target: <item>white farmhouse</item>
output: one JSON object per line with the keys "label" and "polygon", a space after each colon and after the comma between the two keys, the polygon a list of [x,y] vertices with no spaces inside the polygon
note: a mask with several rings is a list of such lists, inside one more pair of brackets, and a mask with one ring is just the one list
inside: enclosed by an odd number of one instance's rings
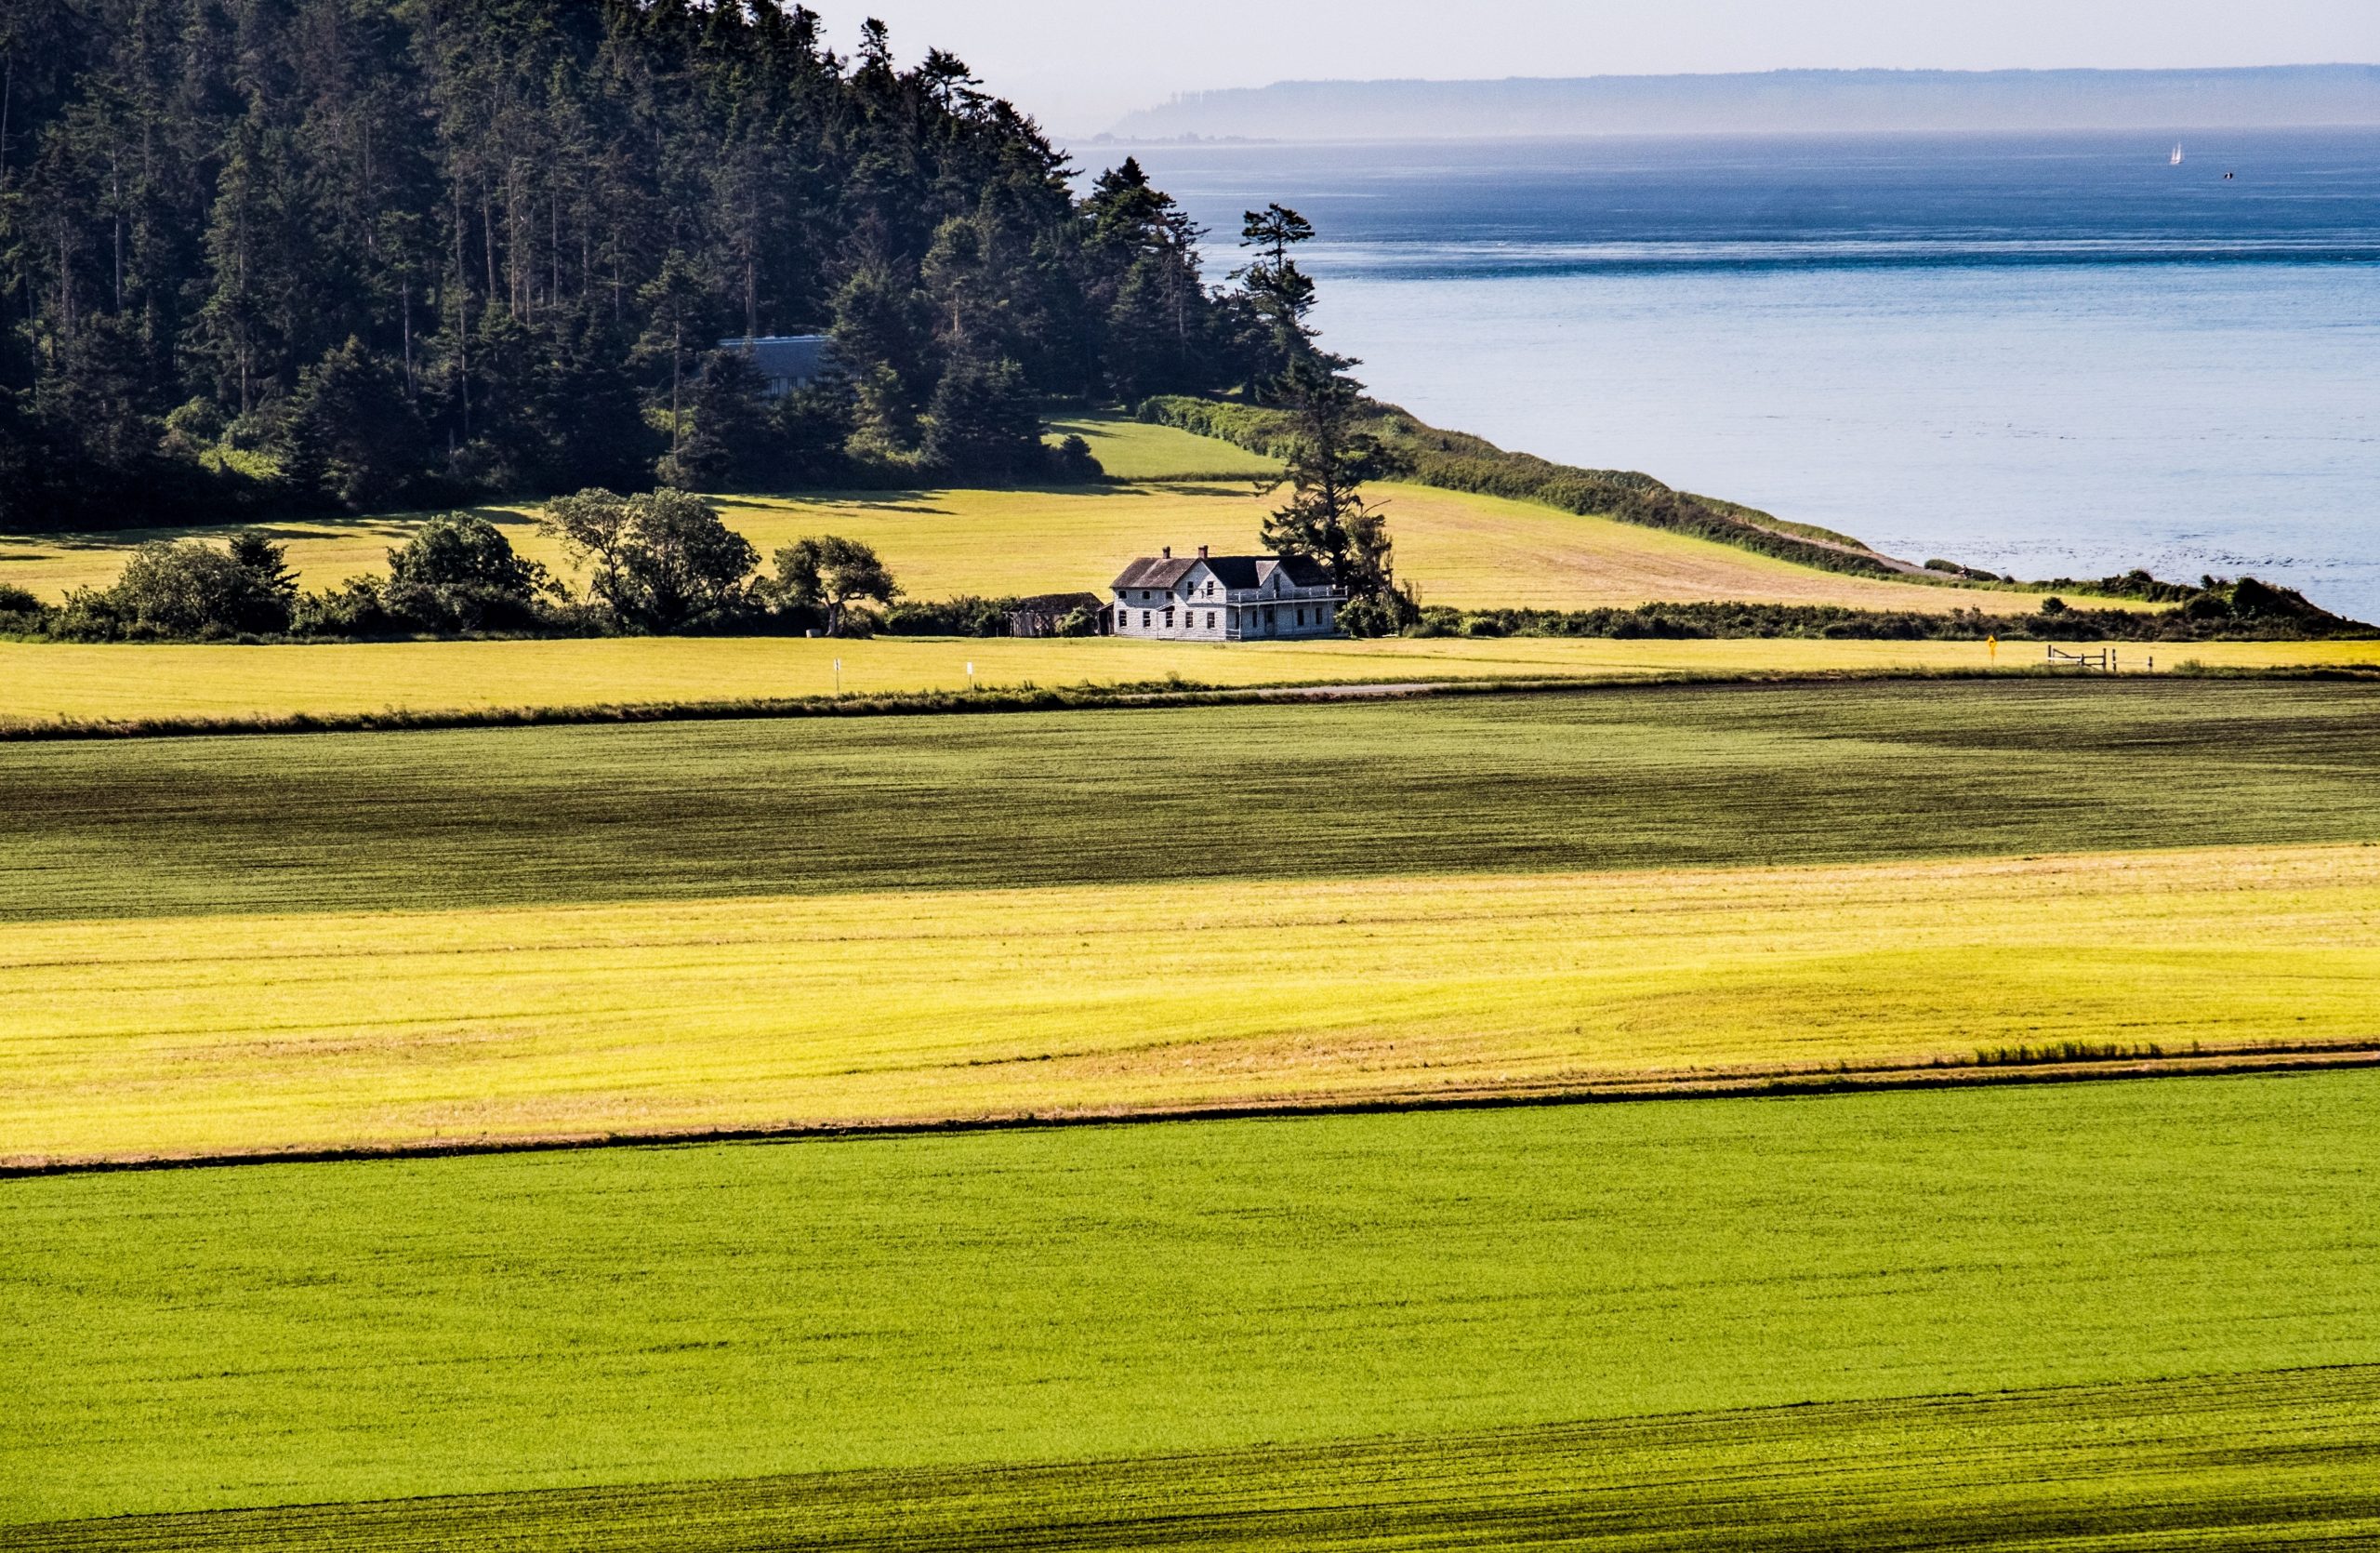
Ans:
{"label": "white farmhouse", "polygon": [[1160,557],[1136,559],[1114,582],[1113,632],[1118,636],[1173,640],[1225,642],[1313,638],[1332,635],[1346,595],[1336,588],[1328,568],[1304,559],[1266,556],[1213,557],[1203,545],[1194,558],[1175,559],[1169,547]]}

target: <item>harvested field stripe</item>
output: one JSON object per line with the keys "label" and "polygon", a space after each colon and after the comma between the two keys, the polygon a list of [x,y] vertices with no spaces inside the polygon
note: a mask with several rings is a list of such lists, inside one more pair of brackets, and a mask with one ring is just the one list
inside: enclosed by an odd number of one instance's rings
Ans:
{"label": "harvested field stripe", "polygon": [[[2380,846],[2357,845],[1784,869],[1364,881],[1226,882],[943,893],[924,913],[909,894],[409,913],[152,920],[131,934],[89,922],[19,924],[0,943],[0,1159],[14,1163],[998,1120],[1051,1113],[1180,1111],[1746,1081],[1837,1067],[1886,1070],[2067,1043],[2122,1051],[2371,1048],[2380,1038]],[[1230,995],[1203,992],[1216,966],[1232,967]]]}
{"label": "harvested field stripe", "polygon": [[[0,746],[0,921],[412,909],[1101,883],[1127,901],[1195,879],[1303,880],[1876,861],[1892,858],[2380,841],[2380,689],[2359,684],[2142,681],[2082,684],[2029,680],[1607,689],[1597,693],[929,718],[863,718]],[[1196,856],[1152,851],[1152,838],[1197,839]]]}
{"label": "harvested field stripe", "polygon": [[2347,1368],[1897,1402],[1869,1402],[1055,1466],[875,1472],[55,1523],[17,1528],[0,1539],[20,1553],[267,1553],[333,1546],[354,1553],[439,1547],[617,1553],[732,1553],[792,1545],[830,1553],[887,1549],[1139,1548],[1219,1553],[1330,1550],[1580,1548],[1622,1553],[1691,1546],[1719,1553],[1806,1553],[1813,1546],[1866,1550],[2006,1549],[2113,1545],[2140,1553],[2350,1545],[2380,1538],[2380,1369]]}
{"label": "harvested field stripe", "polygon": [[0,1180],[286,1165],[446,1160],[500,1155],[734,1144],[824,1142],[933,1135],[1263,1120],[1282,1121],[1722,1099],[1782,1099],[1966,1089],[2166,1081],[2181,1078],[2298,1075],[2380,1069],[2380,1041],[2334,1045],[2311,1044],[2197,1049],[2175,1055],[2113,1047],[2103,1055],[2017,1060],[1943,1058],[1914,1066],[1760,1070],[1606,1081],[1501,1082],[1479,1087],[1429,1086],[1362,1096],[1242,1101],[1157,1108],[1054,1107],[1006,1117],[635,1131],[519,1138],[441,1139],[425,1143],[253,1149],[208,1154],[100,1156],[0,1163]]}

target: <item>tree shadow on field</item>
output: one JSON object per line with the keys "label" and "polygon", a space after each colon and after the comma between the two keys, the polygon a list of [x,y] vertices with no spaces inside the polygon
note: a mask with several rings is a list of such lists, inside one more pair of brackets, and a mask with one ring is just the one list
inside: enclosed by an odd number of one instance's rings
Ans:
{"label": "tree shadow on field", "polygon": [[780,508],[794,511],[837,508],[873,512],[904,512],[926,515],[952,515],[957,510],[951,503],[954,497],[975,494],[1056,497],[1071,498],[1144,498],[1157,496],[1244,498],[1250,496],[1254,481],[1227,476],[1186,476],[1180,479],[987,483],[900,489],[809,490],[707,494],[705,498],[723,506]]}
{"label": "tree shadow on field", "polygon": [[704,498],[729,508],[776,509],[798,512],[832,508],[871,512],[949,516],[954,510],[930,499],[934,493],[919,490],[889,492],[878,491],[782,491],[764,493],[717,493]]}
{"label": "tree shadow on field", "polygon": [[466,508],[444,508],[346,516],[336,515],[233,523],[7,536],[10,542],[44,545],[45,551],[0,554],[5,560],[40,560],[57,552],[122,551],[145,543],[223,539],[241,534],[258,534],[277,543],[334,540],[356,538],[382,538],[400,543],[429,520],[462,511],[502,527],[530,527],[538,521],[534,512],[514,506]]}

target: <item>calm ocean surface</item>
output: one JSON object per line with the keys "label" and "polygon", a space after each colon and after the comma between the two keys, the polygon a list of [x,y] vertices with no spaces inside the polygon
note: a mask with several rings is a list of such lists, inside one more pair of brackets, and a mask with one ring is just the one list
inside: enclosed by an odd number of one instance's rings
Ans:
{"label": "calm ocean surface", "polygon": [[[2029,576],[2096,576],[2138,564],[2177,578],[2253,572],[2365,619],[2380,619],[2380,131],[2183,133],[2184,164],[2169,165],[2175,137],[2104,135],[1536,142],[1350,147],[1220,146],[1142,150],[1153,175],[1211,229],[1215,258],[1227,256],[1244,207],[1278,198],[1314,219],[1328,343],[1366,362],[1358,377],[1427,419],[1575,464],[1642,469],[1673,484],[1843,530],[1916,561],[1939,556]],[[1081,159],[1102,166],[1123,153],[1096,147]]]}

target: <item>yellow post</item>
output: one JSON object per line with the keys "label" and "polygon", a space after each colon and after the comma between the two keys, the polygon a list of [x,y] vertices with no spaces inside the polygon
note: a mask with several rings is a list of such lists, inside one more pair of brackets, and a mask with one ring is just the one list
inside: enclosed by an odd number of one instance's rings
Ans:
{"label": "yellow post", "polygon": [[1995,634],[1988,637],[1987,642],[1991,658],[1996,662],[1999,646],[1998,639]]}

